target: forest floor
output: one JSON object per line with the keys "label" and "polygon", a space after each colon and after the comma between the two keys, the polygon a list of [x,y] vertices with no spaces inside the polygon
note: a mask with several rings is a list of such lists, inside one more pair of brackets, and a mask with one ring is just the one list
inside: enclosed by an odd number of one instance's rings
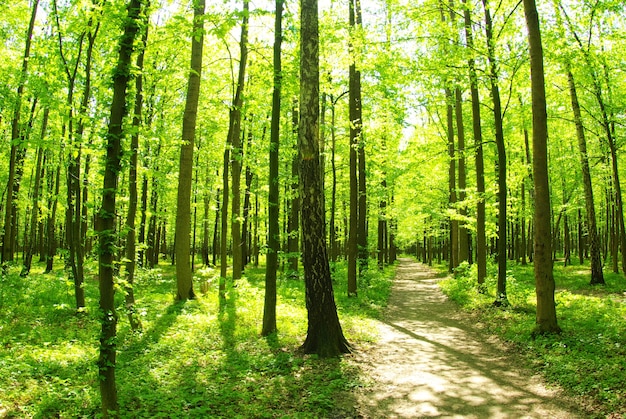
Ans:
{"label": "forest floor", "polygon": [[501,342],[481,332],[481,326],[467,313],[462,312],[439,291],[437,275],[426,266],[408,259],[402,259],[399,264],[388,306],[382,320],[378,322],[380,340],[368,347],[359,347],[353,356],[365,374],[364,385],[357,388],[351,396],[356,418],[408,418],[431,417],[464,418],[568,418],[584,417],[574,402],[564,396],[558,389],[550,388],[526,366],[521,358]]}

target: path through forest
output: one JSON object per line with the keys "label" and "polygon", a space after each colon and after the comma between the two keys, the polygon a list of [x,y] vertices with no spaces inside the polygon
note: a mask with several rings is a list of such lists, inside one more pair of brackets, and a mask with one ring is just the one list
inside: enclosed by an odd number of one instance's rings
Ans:
{"label": "path through forest", "polygon": [[356,391],[358,418],[408,418],[431,417],[464,418],[574,418],[583,416],[555,390],[549,389],[509,351],[499,342],[482,334],[467,314],[462,312],[439,291],[436,275],[425,266],[409,259],[399,261],[396,278],[384,319],[379,324],[380,340],[370,348],[361,348],[355,356],[367,375],[368,384]]}

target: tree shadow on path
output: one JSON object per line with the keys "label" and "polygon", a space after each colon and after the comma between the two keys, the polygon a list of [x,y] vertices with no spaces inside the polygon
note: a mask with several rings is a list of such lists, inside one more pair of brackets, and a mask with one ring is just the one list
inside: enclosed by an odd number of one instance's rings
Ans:
{"label": "tree shadow on path", "polygon": [[438,288],[435,274],[425,266],[404,258],[399,265],[387,311],[382,322],[379,322],[380,339],[374,347],[361,353],[359,360],[370,377],[371,385],[359,390],[359,412],[363,418],[407,418],[430,417],[484,418],[574,418],[583,416],[555,390],[548,390],[538,377],[516,360],[497,342],[475,330],[455,304],[447,300]]}

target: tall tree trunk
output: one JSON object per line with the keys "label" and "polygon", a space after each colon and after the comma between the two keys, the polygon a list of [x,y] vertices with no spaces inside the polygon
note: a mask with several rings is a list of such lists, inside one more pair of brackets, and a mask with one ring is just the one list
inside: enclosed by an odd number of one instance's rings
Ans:
{"label": "tall tree trunk", "polygon": [[[347,292],[349,296],[357,294],[357,267],[359,254],[358,243],[359,224],[358,220],[359,214],[359,189],[358,166],[358,158],[359,138],[361,134],[361,121],[359,116],[360,106],[360,85],[357,85],[357,78],[361,76],[356,67],[356,56],[352,55],[349,67],[349,110],[350,132],[349,170],[350,188],[349,219],[349,228],[347,250],[348,267]],[[349,5],[349,24],[353,33],[357,30],[354,0],[350,0]],[[354,42],[350,41],[350,49],[353,49]]]}
{"label": "tall tree trunk", "polygon": [[[251,191],[252,181],[254,176],[249,163],[245,166],[245,188],[244,192],[243,219],[241,238],[242,258],[242,264],[244,269],[250,261],[250,220],[251,198]],[[246,148],[251,151],[252,143],[252,130],[249,129]]]}
{"label": "tall tree trunk", "polygon": [[283,0],[275,0],[275,27],[273,53],[273,69],[274,73],[272,103],[272,111],[270,131],[269,166],[268,221],[268,228],[265,285],[263,321],[261,335],[266,336],[275,332],[277,328],[276,323],[276,280],[278,265],[278,253],[280,249],[280,233],[279,218],[280,214],[279,179],[280,116],[282,76],[281,48],[282,42],[282,22]]}
{"label": "tall tree trunk", "polygon": [[300,95],[301,113],[299,131],[299,150],[301,158],[300,175],[301,183],[300,188],[302,203],[303,262],[305,277],[306,304],[308,315],[308,323],[307,336],[301,348],[306,353],[314,353],[322,357],[332,357],[350,351],[350,347],[342,332],[335,303],[325,238],[325,216],[321,198],[322,192],[319,165],[319,43],[317,0],[301,0],[301,26],[300,49],[301,53],[300,76]]}
{"label": "tall tree trunk", "polygon": [[[486,273],[486,251],[485,206],[485,192],[484,169],[480,104],[478,85],[478,80],[475,67],[475,59],[472,57],[468,59],[468,64],[472,104],[472,122],[474,140],[475,154],[476,187],[478,198],[476,212],[476,251],[477,279],[479,291],[484,293]],[[464,20],[466,35],[467,50],[474,51],[473,35],[471,27],[472,23],[469,9],[467,4],[467,0],[463,0],[464,6]]]}
{"label": "tall tree trunk", "polygon": [[[451,209],[455,209],[457,200],[456,193],[456,162],[454,138],[454,97],[450,88],[445,88],[446,106],[446,121],[448,153],[449,162],[448,169],[448,183],[449,205]],[[450,242],[449,265],[449,271],[452,272],[458,265],[458,221],[454,217],[449,220],[449,238]]]}
{"label": "tall tree trunk", "polygon": [[[457,147],[458,173],[458,201],[460,202],[459,213],[463,219],[466,215],[466,204],[464,203],[466,196],[466,172],[465,149],[465,131],[464,127],[462,103],[463,101],[461,89],[457,86],[455,89],[455,110],[457,134]],[[464,222],[460,222],[458,228],[458,262],[469,261],[469,234]]]}
{"label": "tall tree trunk", "polygon": [[122,147],[121,142],[124,133],[122,125],[126,112],[126,92],[131,72],[131,58],[135,38],[139,28],[139,19],[142,0],[130,0],[128,7],[128,15],[124,25],[124,31],[119,43],[119,55],[113,77],[113,95],[106,139],[106,154],[101,207],[99,213],[98,229],[99,241],[99,279],[101,322],[100,344],[98,364],[98,372],[102,405],[103,418],[119,417],[115,377],[116,359],[116,332],[117,318],[114,299],[114,258],[117,241],[117,235],[115,230],[116,198],[118,183],[118,175],[121,170]]}
{"label": "tall tree trunk", "polygon": [[186,103],[183,118],[182,138],[183,142],[180,155],[177,204],[175,242],[177,286],[176,300],[185,300],[195,298],[190,260],[191,189],[192,183],[194,145],[201,78],[204,25],[205,0],[194,0],[194,21],[192,35],[191,62],[187,88]]}
{"label": "tall tree trunk", "polygon": [[574,120],[576,128],[583,180],[587,218],[587,234],[591,265],[591,277],[590,281],[591,285],[600,284],[605,284],[602,268],[602,263],[598,238],[593,192],[585,134],[580,107],[573,75],[568,65],[567,73]]}
{"label": "tall tree trunk", "polygon": [[32,7],[31,15],[25,41],[25,45],[21,71],[20,73],[11,128],[11,145],[7,188],[5,209],[4,226],[4,232],[2,238],[2,247],[1,262],[6,270],[5,264],[13,260],[13,247],[10,245],[15,234],[16,228],[14,224],[13,214],[16,208],[17,202],[17,196],[14,195],[16,180],[16,172],[19,170],[18,165],[18,156],[23,148],[20,129],[20,116],[22,103],[22,99],[27,75],[31,44],[39,1],[40,0],[34,0]]}
{"label": "tall tree trunk", "polygon": [[148,20],[144,18],[144,26],[139,53],[136,62],[136,67],[138,71],[135,80],[135,101],[132,125],[133,125],[133,132],[131,138],[130,150],[129,179],[128,192],[129,196],[128,209],[125,227],[127,233],[125,246],[126,272],[125,295],[125,303],[128,319],[132,330],[137,330],[141,329],[141,321],[135,310],[134,283],[137,254],[136,249],[136,229],[135,222],[138,203],[137,180],[139,137],[139,131],[141,126],[143,103],[143,68],[145,52],[148,36]]}
{"label": "tall tree trunk", "polygon": [[241,241],[241,222],[240,218],[241,208],[241,195],[240,191],[241,171],[243,155],[242,151],[241,130],[241,110],[243,102],[243,95],[245,80],[245,75],[248,52],[248,34],[249,0],[243,0],[243,12],[240,42],[240,52],[239,69],[236,90],[230,114],[229,141],[232,146],[232,159],[231,163],[232,185],[232,214],[231,223],[232,245],[232,270],[233,280],[240,279],[243,267]]}
{"label": "tall tree trunk", "polygon": [[555,284],[553,276],[553,264],[551,256],[551,235],[550,216],[551,212],[549,182],[548,177],[547,145],[548,133],[542,46],[537,10],[535,0],[524,0],[524,8],[528,31],[528,38],[530,57],[533,119],[533,171],[535,198],[534,224],[535,228],[534,243],[534,269],[537,300],[536,323],[535,333],[560,333],[560,328],[557,323],[555,302],[554,297]]}
{"label": "tall tree trunk", "polygon": [[488,57],[490,68],[490,75],[491,93],[493,101],[493,108],[495,128],[495,139],[497,148],[498,164],[497,162],[498,192],[498,232],[497,255],[498,264],[497,287],[497,294],[493,305],[500,306],[505,306],[509,305],[506,292],[506,276],[507,256],[506,252],[507,244],[507,186],[506,171],[507,167],[500,96],[498,83],[499,79],[498,69],[495,54],[495,48],[491,15],[488,5],[488,0],[483,0],[485,15],[485,24],[488,53]]}

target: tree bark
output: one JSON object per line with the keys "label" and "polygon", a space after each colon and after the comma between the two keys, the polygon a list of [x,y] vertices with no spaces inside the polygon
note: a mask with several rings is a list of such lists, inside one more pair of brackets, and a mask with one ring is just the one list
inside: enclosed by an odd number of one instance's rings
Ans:
{"label": "tree bark", "polygon": [[124,25],[124,31],[119,43],[119,55],[113,77],[113,95],[106,138],[106,155],[102,196],[102,204],[98,215],[99,255],[99,281],[100,299],[99,304],[101,319],[100,346],[98,364],[100,390],[102,403],[102,413],[104,418],[119,416],[115,378],[116,352],[116,332],[117,318],[114,299],[114,258],[117,241],[117,235],[115,229],[116,197],[122,154],[121,140],[124,134],[122,125],[126,112],[126,93],[131,71],[131,58],[135,38],[139,28],[139,18],[142,0],[130,0],[127,10],[128,15]]}
{"label": "tree bark", "polygon": [[[475,154],[476,187],[478,198],[476,213],[476,251],[477,279],[479,291],[483,293],[486,274],[486,255],[485,208],[485,192],[484,169],[481,118],[479,93],[478,86],[478,80],[475,67],[475,59],[471,56],[468,60],[468,65],[472,103],[472,123],[474,140]],[[467,0],[463,0],[464,6],[464,20],[466,36],[466,47],[470,52],[474,50],[473,36],[471,27],[472,23],[469,9],[467,4]]]}
{"label": "tree bark", "polygon": [[500,306],[505,306],[509,305],[506,291],[507,243],[507,195],[508,191],[507,186],[506,171],[507,167],[500,95],[498,83],[499,77],[497,64],[495,54],[495,48],[491,15],[488,5],[488,0],[483,0],[485,15],[485,24],[488,54],[488,59],[490,67],[490,76],[491,92],[493,103],[494,122],[495,126],[495,138],[497,149],[497,157],[498,206],[497,229],[498,233],[497,252],[498,269],[497,282],[497,294],[493,305]]}
{"label": "tree bark", "polygon": [[326,246],[324,212],[321,198],[322,192],[319,165],[319,49],[318,14],[317,0],[301,0],[301,28],[300,49],[301,53],[300,76],[300,101],[299,150],[301,158],[300,172],[302,207],[303,261],[305,277],[306,304],[308,315],[308,323],[307,336],[302,346],[304,353],[316,353],[321,357],[330,357],[349,352],[350,347],[343,334],[336,309]]}
{"label": "tree bark", "polygon": [[551,256],[551,232],[550,217],[551,211],[548,175],[547,147],[548,133],[542,46],[538,15],[535,0],[524,0],[524,8],[528,32],[528,38],[530,58],[533,120],[533,171],[535,198],[534,224],[535,228],[534,243],[534,268],[537,300],[536,323],[535,332],[540,334],[551,333],[557,333],[561,330],[557,323],[554,295],[555,285],[553,274],[553,264]]}
{"label": "tree bark", "polygon": [[267,336],[277,331],[276,318],[276,304],[277,298],[276,281],[278,265],[278,253],[280,249],[280,233],[279,218],[280,214],[279,179],[280,114],[282,83],[282,66],[281,57],[283,0],[275,0],[275,27],[273,53],[273,69],[274,73],[272,101],[272,113],[270,131],[269,164],[268,223],[268,246],[266,258],[265,288],[262,336]]}
{"label": "tree bark", "polygon": [[190,70],[188,78],[186,101],[183,117],[182,140],[179,167],[175,241],[177,288],[176,300],[185,300],[195,298],[190,260],[191,196],[194,145],[201,78],[203,44],[205,0],[194,0],[194,21],[193,26]]}

